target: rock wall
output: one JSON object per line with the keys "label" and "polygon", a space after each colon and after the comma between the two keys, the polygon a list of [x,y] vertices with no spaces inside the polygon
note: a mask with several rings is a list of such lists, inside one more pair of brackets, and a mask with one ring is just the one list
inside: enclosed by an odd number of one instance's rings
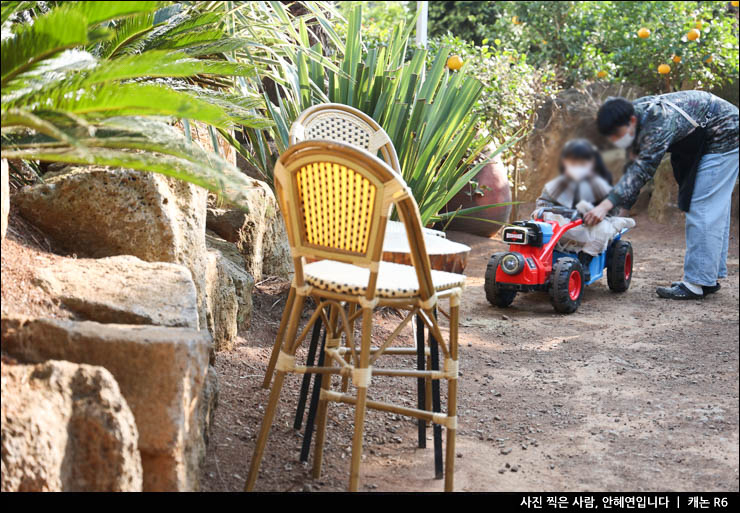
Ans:
{"label": "rock wall", "polygon": [[1,427],[2,491],[142,491],[142,465],[138,447],[138,434],[133,415],[113,376],[105,368],[59,361],[48,361],[35,365],[18,365],[4,359],[1,369],[2,377],[2,423]]}
{"label": "rock wall", "polygon": [[275,196],[267,183],[254,179],[254,187],[247,192],[248,200],[242,209],[226,208],[209,208],[207,214],[207,228],[225,240],[234,244],[245,259],[247,271],[258,281],[265,276],[277,276],[289,279],[293,273],[292,260],[284,220],[279,210]]}
{"label": "rock wall", "polygon": [[206,191],[199,187],[161,175],[130,170],[93,167],[72,167],[56,173],[47,173],[44,183],[22,188],[13,198],[23,216],[42,230],[61,247],[80,256],[98,258],[119,255],[132,255],[149,262],[170,262],[182,264],[190,270],[197,291],[200,326],[206,327],[205,268],[206,264],[205,243],[205,227]]}
{"label": "rock wall", "polygon": [[209,356],[211,349],[210,335],[204,330],[135,325],[105,324],[87,321],[82,322],[48,319],[28,319],[18,317],[2,319],[2,348],[5,353],[24,362],[43,362],[47,360],[60,360],[103,367],[111,373],[132,412],[139,432],[138,443],[143,471],[143,490],[148,491],[190,491],[198,489],[199,469],[204,459],[211,415],[217,395],[214,391],[215,383],[209,381]]}

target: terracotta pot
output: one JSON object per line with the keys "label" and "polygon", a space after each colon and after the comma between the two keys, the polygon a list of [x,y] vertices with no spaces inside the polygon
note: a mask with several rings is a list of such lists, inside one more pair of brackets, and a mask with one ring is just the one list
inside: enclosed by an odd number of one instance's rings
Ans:
{"label": "terracotta pot", "polygon": [[[492,162],[482,168],[475,178],[480,192],[474,192],[473,186],[467,185],[453,197],[446,207],[446,211],[453,211],[460,207],[463,208],[509,202],[512,198],[506,170],[498,155]],[[502,225],[456,216],[447,229],[465,232],[486,237],[491,237],[500,229]],[[503,223],[508,221],[511,210],[511,205],[483,210],[469,215],[473,217],[496,221]]]}

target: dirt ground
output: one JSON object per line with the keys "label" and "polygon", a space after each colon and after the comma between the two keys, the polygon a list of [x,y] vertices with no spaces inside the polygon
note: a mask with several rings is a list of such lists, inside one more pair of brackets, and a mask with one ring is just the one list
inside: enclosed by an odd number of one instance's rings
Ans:
{"label": "dirt ground", "polygon": [[[587,288],[579,311],[569,316],[555,315],[545,294],[520,295],[506,311],[489,306],[483,293],[483,274],[489,255],[503,246],[496,241],[452,232],[449,238],[471,245],[460,325],[461,361],[455,489],[459,491],[738,491],[738,231],[733,225],[728,276],[720,292],[702,301],[671,302],[657,298],[654,288],[681,277],[684,248],[683,223],[656,225],[640,215],[637,227],[626,237],[634,245],[634,277],[629,292],[619,295],[609,292],[605,278]],[[260,387],[285,300],[285,286],[267,281],[255,295],[255,318],[233,352],[217,354],[216,365],[220,378],[220,397],[202,481],[205,491],[241,491],[269,391]],[[310,467],[297,461],[303,435],[292,428],[300,376],[288,377],[255,489],[266,491],[344,491],[348,480],[353,411],[349,405],[331,404],[322,478],[311,480]],[[417,449],[415,420],[370,410],[367,421],[361,478],[363,490],[394,491],[441,491],[444,484],[434,479],[431,428],[426,449]],[[416,406],[416,380],[374,378],[369,397]],[[388,335],[400,318],[388,311],[376,314],[378,335]],[[388,357],[381,366],[414,366],[411,358]],[[400,342],[412,345],[410,327]]]}

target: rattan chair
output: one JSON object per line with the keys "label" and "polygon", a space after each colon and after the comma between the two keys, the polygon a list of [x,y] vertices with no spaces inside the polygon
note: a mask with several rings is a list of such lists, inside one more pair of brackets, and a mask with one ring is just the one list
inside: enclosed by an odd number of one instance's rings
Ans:
{"label": "rattan chair", "polygon": [[[447,428],[445,490],[452,491],[454,482],[455,436],[457,425],[458,323],[460,299],[465,280],[463,275],[430,270],[417,204],[402,179],[377,157],[346,144],[321,141],[305,141],[289,148],[277,162],[274,175],[277,195],[285,218],[295,269],[295,275],[286,307],[290,311],[278,336],[281,348],[277,360],[275,377],[256,444],[245,488],[250,491],[254,486],[286,373],[317,373],[325,376],[340,375],[351,379],[357,395],[330,390],[330,378],[321,381],[313,471],[315,479],[320,476],[329,402],[340,402],[356,405],[349,486],[350,491],[358,490],[366,407],[421,418]],[[447,414],[370,400],[367,396],[372,377],[382,376],[448,379]],[[429,370],[374,368],[375,361],[384,354],[396,337],[415,315],[419,315],[437,341],[444,357],[444,370]],[[383,239],[390,207],[395,206],[405,227],[411,249],[412,266],[381,262]],[[295,353],[319,317],[329,333],[324,347],[327,364],[315,366],[296,365]],[[388,339],[375,346],[371,344],[373,310],[379,306],[389,306],[408,313]],[[298,333],[300,318],[307,296],[312,297],[317,306],[305,327]],[[449,337],[443,337],[433,312],[435,308],[449,318]],[[360,318],[362,327],[360,344],[355,343],[354,325]],[[448,313],[437,305],[440,299],[449,301]]]}

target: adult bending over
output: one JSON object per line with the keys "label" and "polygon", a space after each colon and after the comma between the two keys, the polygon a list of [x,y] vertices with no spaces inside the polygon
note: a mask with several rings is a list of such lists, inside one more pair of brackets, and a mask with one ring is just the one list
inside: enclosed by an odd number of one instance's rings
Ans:
{"label": "adult bending over", "polygon": [[683,279],[656,290],[660,297],[671,299],[699,299],[720,289],[719,279],[727,276],[726,263],[730,225],[731,195],[738,176],[738,147],[739,133],[738,108],[726,101],[704,91],[684,91],[662,95],[644,97],[631,102],[623,98],[608,98],[600,108],[597,116],[598,130],[618,147],[629,150],[629,160],[622,177],[606,198],[585,216],[586,224],[599,223],[614,206],[629,208],[636,202],[640,190],[653,176],[665,153],[670,152],[674,176],[679,184],[678,207],[686,213],[686,247]]}

